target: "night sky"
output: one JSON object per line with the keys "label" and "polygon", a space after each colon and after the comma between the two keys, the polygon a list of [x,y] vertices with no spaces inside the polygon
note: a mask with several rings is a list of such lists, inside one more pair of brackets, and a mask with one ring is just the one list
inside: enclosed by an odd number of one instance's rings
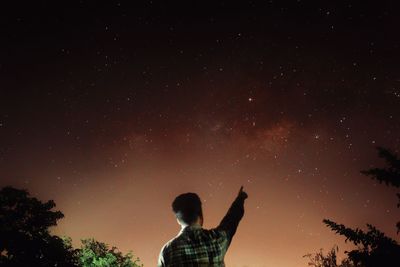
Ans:
{"label": "night sky", "polygon": [[270,266],[289,267],[308,266],[304,254],[339,245],[341,252],[352,247],[322,224],[322,218],[328,218],[352,227],[364,227],[366,223],[372,223],[396,239],[395,226],[398,213],[394,191],[360,174],[361,170],[385,165],[377,156],[376,145],[400,151],[400,56],[399,13],[394,1],[315,1],[243,1],[241,6],[226,2],[188,1],[184,3],[127,2],[111,1],[81,1],[14,1],[14,6],[2,4],[0,18],[0,186],[10,185],[24,189],[43,200],[53,199],[65,216],[53,233],[71,236],[77,246],[81,238],[92,237],[116,246],[125,252],[131,250],[148,266],[154,266],[162,245],[177,234],[179,229],[171,209],[171,202],[179,193],[196,192],[202,198],[206,228],[217,226],[242,185],[249,194],[245,215],[225,259],[228,266]]}

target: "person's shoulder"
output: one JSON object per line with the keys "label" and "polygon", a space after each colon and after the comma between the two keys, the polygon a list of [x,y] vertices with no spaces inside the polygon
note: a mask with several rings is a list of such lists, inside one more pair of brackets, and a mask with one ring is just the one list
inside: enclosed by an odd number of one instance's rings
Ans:
{"label": "person's shoulder", "polygon": [[170,252],[178,247],[182,244],[182,239],[184,239],[182,235],[178,235],[176,236],[165,243],[161,250],[161,253],[164,255],[168,254],[168,252]]}
{"label": "person's shoulder", "polygon": [[207,229],[203,229],[203,234],[204,232],[207,236],[208,235],[213,238],[227,238],[227,232],[225,230],[217,228]]}
{"label": "person's shoulder", "polygon": [[177,237],[175,237],[171,239],[165,243],[161,249],[161,253],[163,254],[169,250],[172,245],[176,240]]}
{"label": "person's shoulder", "polygon": [[175,238],[173,238],[165,243],[162,247],[159,254],[158,261],[158,265],[156,266],[166,266],[166,262],[168,262],[169,252],[170,254],[171,249],[171,245],[173,242]]}

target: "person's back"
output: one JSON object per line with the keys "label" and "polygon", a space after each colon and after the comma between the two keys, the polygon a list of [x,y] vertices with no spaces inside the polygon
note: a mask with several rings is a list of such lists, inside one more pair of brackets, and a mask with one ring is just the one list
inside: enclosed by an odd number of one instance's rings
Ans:
{"label": "person's back", "polygon": [[221,222],[219,226],[213,229],[207,230],[202,228],[203,220],[201,206],[201,202],[198,196],[192,193],[183,194],[177,197],[173,203],[173,209],[177,217],[178,222],[182,227],[181,231],[176,237],[165,244],[161,250],[158,262],[158,266],[174,267],[181,266],[224,266],[224,256],[236,231],[238,225],[244,213],[244,201],[248,195],[241,188],[238,196],[233,203],[228,212]]}
{"label": "person's back", "polygon": [[188,264],[194,264],[210,266],[223,266],[223,261],[228,245],[228,240],[226,232],[217,230],[218,229],[206,230],[198,226],[189,226],[184,228],[178,236],[165,245],[162,251],[165,266],[188,266]]}

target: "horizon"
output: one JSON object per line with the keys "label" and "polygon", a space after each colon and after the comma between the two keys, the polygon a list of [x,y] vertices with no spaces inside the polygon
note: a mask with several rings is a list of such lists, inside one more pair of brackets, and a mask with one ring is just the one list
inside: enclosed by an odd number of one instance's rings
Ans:
{"label": "horizon", "polygon": [[378,156],[376,146],[385,147],[399,154],[400,144],[400,92],[398,66],[400,37],[395,34],[398,18],[393,4],[288,2],[248,3],[241,5],[226,3],[161,4],[150,2],[135,5],[122,2],[95,3],[91,1],[56,3],[6,5],[0,18],[4,26],[0,72],[2,83],[0,102],[0,186],[9,185],[26,190],[43,201],[53,199],[65,216],[52,231],[56,234],[70,236],[77,247],[81,238],[91,237],[137,255],[145,266],[155,265],[161,247],[178,233],[180,228],[171,209],[172,200],[181,193],[196,192],[202,199],[205,229],[218,226],[242,184],[249,195],[245,205],[245,214],[225,258],[226,266],[275,266],[290,267],[307,266],[307,261],[303,255],[338,245],[341,258],[344,251],[354,247],[321,223],[324,218],[355,228],[365,229],[367,223],[371,223],[399,242],[395,226],[398,215],[395,190],[362,175],[359,171],[386,165]]}

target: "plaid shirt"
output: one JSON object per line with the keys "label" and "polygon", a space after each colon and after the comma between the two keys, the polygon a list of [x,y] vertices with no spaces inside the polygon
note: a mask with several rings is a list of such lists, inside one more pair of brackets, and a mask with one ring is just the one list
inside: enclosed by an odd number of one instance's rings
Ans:
{"label": "plaid shirt", "polygon": [[224,266],[224,257],[235,233],[239,223],[244,214],[244,199],[240,197],[237,197],[218,227],[208,230],[204,229],[199,225],[194,225],[183,228],[177,236],[165,244],[161,250],[158,262],[158,267],[179,267],[183,266],[188,267],[215,266]]}

